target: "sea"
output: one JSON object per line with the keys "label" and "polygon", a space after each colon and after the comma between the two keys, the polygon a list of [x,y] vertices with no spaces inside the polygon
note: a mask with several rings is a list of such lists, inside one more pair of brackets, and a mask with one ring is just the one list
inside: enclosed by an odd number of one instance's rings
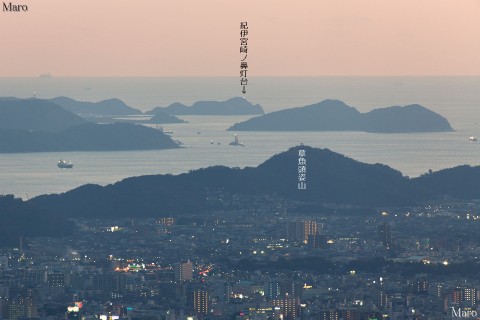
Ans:
{"label": "sea", "polygon": [[[39,195],[65,192],[85,184],[109,185],[129,177],[159,174],[181,174],[195,169],[218,165],[233,167],[257,166],[274,155],[300,144],[329,149],[362,162],[386,164],[410,177],[417,177],[431,170],[435,171],[465,164],[475,166],[480,165],[480,142],[469,142],[469,136],[480,136],[480,77],[251,77],[244,95],[237,77],[79,78],[0,78],[0,96],[49,98],[65,96],[84,101],[98,101],[111,98],[119,98],[131,106],[144,111],[178,102],[190,105],[197,101],[213,100],[218,101],[240,96],[255,104],[260,104],[266,112],[313,104],[326,99],[339,99],[363,112],[377,108],[397,105],[420,104],[446,117],[455,131],[446,133],[421,133],[387,134],[355,132],[237,132],[242,147],[229,146],[235,132],[225,130],[235,123],[245,120],[252,116],[179,116],[189,122],[182,124],[165,124],[162,129],[173,132],[172,139],[182,142],[182,148],[173,150],[97,152],[60,152],[0,154],[0,194],[13,194],[17,197],[28,199]],[[74,163],[74,169],[59,169],[56,165],[60,158]]]}

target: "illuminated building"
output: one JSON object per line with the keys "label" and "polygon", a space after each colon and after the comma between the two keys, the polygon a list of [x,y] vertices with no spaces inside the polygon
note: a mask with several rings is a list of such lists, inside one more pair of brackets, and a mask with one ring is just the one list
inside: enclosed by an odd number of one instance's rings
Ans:
{"label": "illuminated building", "polygon": [[318,226],[316,221],[306,220],[308,221],[294,221],[288,223],[287,237],[289,241],[295,242],[299,242],[308,243],[308,239],[309,235],[314,235],[318,234]]}
{"label": "illuminated building", "polygon": [[67,319],[70,320],[76,320],[80,319],[80,308],[77,306],[69,306],[67,309]]}
{"label": "illuminated building", "polygon": [[282,299],[276,299],[272,300],[274,307],[279,309],[284,319],[287,319],[292,320],[298,318],[300,315],[300,303],[299,298],[289,297],[288,296]]}
{"label": "illuminated building", "polygon": [[119,316],[110,314],[106,315],[101,315],[99,316],[100,320],[118,320],[119,318]]}
{"label": "illuminated building", "polygon": [[192,262],[189,260],[185,262],[181,262],[175,265],[175,270],[174,268],[175,274],[175,281],[180,282],[180,283],[190,281],[192,280],[193,270],[193,266]]}
{"label": "illuminated building", "polygon": [[322,235],[314,234],[310,234],[309,236],[308,234],[308,239],[307,244],[308,242],[308,247],[312,249],[321,248],[326,248],[327,246],[327,240],[326,236]]}
{"label": "illuminated building", "polygon": [[224,284],[224,293],[223,297],[224,301],[229,301],[233,293],[232,284],[227,282],[227,283]]}
{"label": "illuminated building", "polygon": [[451,302],[455,305],[472,306],[476,305],[477,299],[477,290],[474,288],[461,287],[457,287],[452,290],[451,297]]}
{"label": "illuminated building", "polygon": [[204,289],[196,289],[191,292],[190,292],[188,301],[189,307],[195,314],[201,316],[205,316],[209,311],[209,296],[208,292]]}
{"label": "illuminated building", "polygon": [[387,223],[382,223],[378,228],[378,232],[380,239],[386,250],[392,250],[393,248],[393,242],[391,232],[391,228],[389,224]]}
{"label": "illuminated building", "polygon": [[339,320],[339,315],[337,311],[333,310],[330,310],[326,311],[321,311],[319,319],[322,320]]}
{"label": "illuminated building", "polygon": [[414,291],[415,293],[422,294],[427,294],[428,292],[429,287],[429,283],[427,280],[423,279],[419,280],[417,280],[414,285],[415,286]]}
{"label": "illuminated building", "polygon": [[268,282],[265,289],[265,295],[268,300],[276,299],[281,296],[280,285],[281,284],[277,281],[270,281],[272,282]]}
{"label": "illuminated building", "polygon": [[474,288],[463,288],[462,293],[462,298],[463,302],[467,305],[472,306],[476,305],[477,295],[477,290]]}
{"label": "illuminated building", "polygon": [[11,320],[17,320],[23,318],[25,318],[24,305],[17,303],[11,302],[6,304],[6,309],[5,307],[6,313],[6,319]]}
{"label": "illuminated building", "polygon": [[288,281],[284,281],[280,282],[280,288],[281,296],[284,297],[295,297],[302,298],[303,290],[304,283],[303,283],[287,280]]}
{"label": "illuminated building", "polygon": [[28,297],[24,296],[17,296],[13,299],[14,300],[0,297],[0,319],[10,320],[14,320],[28,318],[35,318],[38,316],[37,309],[37,305],[31,296]]}
{"label": "illuminated building", "polygon": [[99,273],[94,275],[92,279],[93,287],[95,290],[109,292],[122,292],[126,285],[126,278],[124,274]]}
{"label": "illuminated building", "polygon": [[340,317],[345,320],[360,320],[360,313],[356,310],[352,309],[348,309],[346,310],[341,310],[340,313]]}
{"label": "illuminated building", "polygon": [[158,221],[158,223],[167,227],[173,226],[175,222],[174,218],[172,217],[163,217],[165,218],[160,218]]}
{"label": "illuminated building", "polygon": [[458,288],[453,289],[452,292],[451,296],[452,304],[457,304],[457,305],[461,303],[462,301],[462,289],[457,287]]}
{"label": "illuminated building", "polygon": [[56,272],[52,273],[48,273],[47,276],[47,281],[48,285],[52,292],[54,292],[59,293],[64,291],[65,287],[65,274],[60,272]]}
{"label": "illuminated building", "polygon": [[377,297],[377,307],[381,308],[385,308],[388,304],[389,301],[388,296],[385,292],[381,291],[379,291]]}

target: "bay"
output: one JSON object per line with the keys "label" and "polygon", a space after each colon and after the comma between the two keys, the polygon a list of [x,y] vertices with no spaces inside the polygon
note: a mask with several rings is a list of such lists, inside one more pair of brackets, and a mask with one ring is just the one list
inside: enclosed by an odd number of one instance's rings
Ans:
{"label": "bay", "polygon": [[[43,194],[64,192],[87,183],[106,185],[128,177],[150,174],[179,174],[193,169],[215,165],[224,165],[232,167],[256,166],[276,154],[301,143],[315,147],[328,148],[363,162],[386,164],[411,177],[419,176],[430,169],[437,170],[464,164],[480,165],[480,144],[467,141],[470,135],[480,136],[480,77],[316,77],[289,78],[252,78],[245,97],[251,102],[261,104],[267,112],[314,103],[327,99],[340,99],[364,112],[374,108],[418,103],[446,117],[456,131],[449,133],[380,134],[356,132],[238,132],[240,140],[245,147],[230,146],[234,133],[225,131],[232,124],[248,119],[248,116],[180,116],[190,123],[164,125],[164,129],[173,131],[173,138],[182,142],[184,148],[173,150],[139,151],[0,154],[0,194],[14,194],[19,197],[28,198]],[[97,101],[114,97],[122,99],[131,106],[145,111],[157,106],[165,106],[174,102],[181,102],[189,105],[198,100],[222,100],[241,95],[238,78],[226,78],[0,78],[0,96],[31,97],[35,91],[37,98],[50,98],[58,96],[66,96],[85,101]],[[56,164],[59,159],[72,160],[75,165],[71,170],[57,168]]]}

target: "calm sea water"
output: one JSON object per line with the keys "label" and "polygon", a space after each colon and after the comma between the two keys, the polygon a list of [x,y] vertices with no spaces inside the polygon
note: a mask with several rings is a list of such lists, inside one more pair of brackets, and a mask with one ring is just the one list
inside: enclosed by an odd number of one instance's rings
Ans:
{"label": "calm sea water", "polygon": [[[480,143],[469,142],[468,137],[472,135],[480,136],[480,77],[372,77],[331,77],[317,78],[304,77],[300,78],[251,78],[245,98],[252,102],[261,104],[267,112],[314,103],[327,99],[340,99],[364,112],[379,107],[418,103],[446,117],[456,131],[451,133],[395,134],[380,134],[349,132],[240,132],[239,137],[246,147],[232,147],[227,144],[233,140],[233,133],[224,130],[234,123],[250,117],[188,116],[182,117],[190,123],[165,125],[164,129],[174,131],[173,138],[182,142],[185,148],[175,150],[112,152],[87,152],[12,154],[0,154],[0,194],[12,194],[25,198],[42,194],[63,192],[87,183],[105,184],[114,183],[126,177],[150,174],[187,172],[192,169],[214,165],[221,165],[241,167],[258,165],[273,155],[301,143],[316,147],[327,148],[364,162],[386,164],[411,177],[418,176],[430,169],[437,170],[463,164],[480,165]],[[241,95],[238,78],[0,78],[0,96],[30,97],[35,90],[37,98],[50,98],[58,96],[66,96],[85,101],[97,101],[114,97],[120,98],[130,105],[145,111],[157,106],[164,106],[177,101],[189,105],[198,100],[222,100]],[[72,160],[76,166],[71,170],[61,170],[56,167],[56,162],[60,159]]]}

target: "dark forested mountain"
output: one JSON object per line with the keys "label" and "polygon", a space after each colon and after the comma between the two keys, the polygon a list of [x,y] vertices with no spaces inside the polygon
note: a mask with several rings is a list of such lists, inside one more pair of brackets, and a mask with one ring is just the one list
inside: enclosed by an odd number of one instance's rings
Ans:
{"label": "dark forested mountain", "polygon": [[131,115],[141,114],[143,113],[139,110],[131,107],[124,103],[122,100],[114,98],[101,101],[97,102],[87,102],[79,101],[66,97],[58,97],[48,100],[54,103],[73,113],[78,114],[84,116],[91,116],[95,115],[102,116],[108,116]]}
{"label": "dark forested mountain", "polygon": [[[480,167],[460,167],[444,170],[413,179],[406,178],[399,172],[387,166],[379,164],[365,164],[325,149],[316,149],[305,146],[298,146],[277,155],[255,168],[236,169],[216,166],[175,176],[169,175],[157,175],[129,178],[108,186],[86,185],[62,194],[41,196],[31,200],[36,205],[53,213],[62,213],[73,216],[151,216],[191,214],[201,214],[220,208],[230,202],[233,194],[259,197],[275,194],[285,199],[307,203],[318,204],[358,205],[368,207],[410,205],[444,196],[473,199],[480,197]],[[299,190],[297,185],[298,173],[298,149],[306,150],[307,170],[307,190]]]}
{"label": "dark forested mountain", "polygon": [[180,103],[174,103],[167,107],[157,107],[146,113],[151,114],[155,114],[159,112],[164,112],[171,115],[249,115],[264,114],[262,107],[258,104],[255,105],[240,97],[236,97],[225,101],[200,101],[196,102],[190,107],[187,106]]}
{"label": "dark forested mountain", "polygon": [[27,99],[5,98],[0,98],[0,130],[19,130],[28,131],[57,132],[73,126],[87,123],[87,121],[80,117],[51,102],[38,99]]}
{"label": "dark forested mountain", "polygon": [[448,121],[442,116],[419,105],[410,105],[402,107],[397,106],[386,108],[376,109],[366,113],[362,113],[338,100],[325,100],[319,103],[307,106],[282,110],[270,113],[235,124],[227,130],[238,131],[332,131],[359,131],[385,133],[433,132],[453,131]]}
{"label": "dark forested mountain", "polygon": [[88,123],[66,129],[60,132],[32,132],[12,130],[0,130],[0,153],[29,152],[72,151],[102,151],[125,150],[145,150],[175,148],[180,147],[169,136],[157,130],[140,125],[122,123],[110,124],[98,124]]}
{"label": "dark forested mountain", "polygon": [[30,203],[24,202],[20,199],[15,199],[12,195],[4,196],[0,196],[0,247],[10,245],[19,244],[19,237],[33,237],[44,236],[59,237],[65,235],[73,230],[74,224],[68,221],[62,216],[53,216],[34,206]]}

